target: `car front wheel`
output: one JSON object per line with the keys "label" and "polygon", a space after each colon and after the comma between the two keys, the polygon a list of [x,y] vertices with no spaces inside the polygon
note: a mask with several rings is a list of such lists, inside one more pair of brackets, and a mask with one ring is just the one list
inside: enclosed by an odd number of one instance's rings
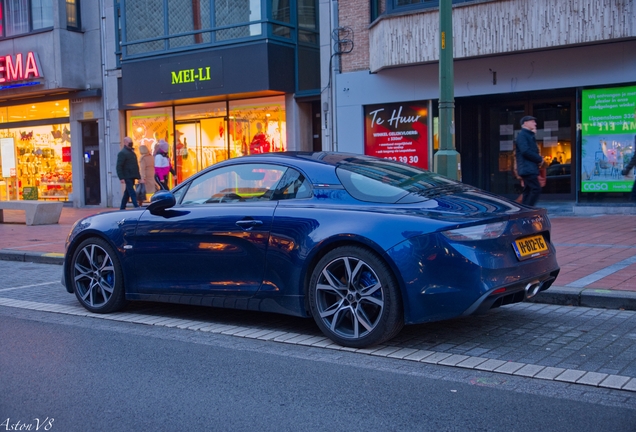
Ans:
{"label": "car front wheel", "polygon": [[97,313],[108,313],[119,310],[125,305],[125,296],[123,284],[123,278],[119,260],[111,246],[105,241],[99,238],[90,238],[83,241],[78,247],[72,257],[70,274],[75,294],[80,303],[89,311]]}
{"label": "car front wheel", "polygon": [[309,288],[309,302],[312,314],[317,324],[326,336],[342,346],[361,348],[381,343],[394,337],[403,327],[403,314],[398,286],[388,266],[375,254],[361,247],[353,246],[345,246],[332,250],[322,258],[313,271]]}

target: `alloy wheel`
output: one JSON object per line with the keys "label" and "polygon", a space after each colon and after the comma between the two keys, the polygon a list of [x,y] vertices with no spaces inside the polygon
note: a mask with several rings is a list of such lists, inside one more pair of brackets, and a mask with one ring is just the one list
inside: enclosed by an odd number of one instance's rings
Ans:
{"label": "alloy wheel", "polygon": [[320,318],[329,331],[340,337],[347,339],[360,339],[374,330],[380,321],[385,304],[385,298],[384,289],[375,271],[364,261],[356,257],[344,256],[330,262],[322,269],[316,285],[316,304]]}

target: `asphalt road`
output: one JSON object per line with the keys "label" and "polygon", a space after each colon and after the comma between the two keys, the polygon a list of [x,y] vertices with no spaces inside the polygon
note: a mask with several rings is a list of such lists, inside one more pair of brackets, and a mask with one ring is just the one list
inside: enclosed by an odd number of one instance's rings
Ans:
{"label": "asphalt road", "polygon": [[[36,418],[52,430],[308,430],[523,431],[527,430],[584,431],[636,431],[636,392],[427,363],[329,347],[247,336],[245,330],[281,333],[292,331],[312,340],[321,336],[313,321],[284,316],[197,307],[134,303],[123,314],[98,317],[88,316],[59,283],[61,266],[0,261],[0,430],[9,430],[17,424],[36,426]],[[567,366],[622,377],[636,377],[636,312],[524,304],[499,309],[487,315],[406,328],[392,343],[396,350],[433,350],[434,355],[477,355],[492,359],[509,359],[507,365],[525,361],[528,366],[549,367]],[[225,333],[212,331],[218,324],[230,329]]]}
{"label": "asphalt road", "polygon": [[0,421],[35,425],[36,418],[61,431],[148,431],[152,430],[295,431],[311,430],[358,431],[633,431],[636,424],[636,406],[626,406],[617,394],[605,393],[606,400],[591,402],[589,394],[566,384],[513,377],[504,379],[491,373],[465,371],[441,366],[425,365],[344,352],[173,329],[0,307],[3,353],[0,357]]}

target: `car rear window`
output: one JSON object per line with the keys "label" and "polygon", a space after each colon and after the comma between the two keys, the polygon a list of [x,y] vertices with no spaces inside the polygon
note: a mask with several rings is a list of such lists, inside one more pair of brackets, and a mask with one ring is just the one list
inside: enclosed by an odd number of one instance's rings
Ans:
{"label": "car rear window", "polygon": [[336,172],[347,192],[357,199],[365,202],[388,203],[412,203],[424,201],[439,193],[449,193],[464,190],[465,186],[461,183],[426,170],[397,162],[383,160],[361,159],[351,159],[337,165]]}

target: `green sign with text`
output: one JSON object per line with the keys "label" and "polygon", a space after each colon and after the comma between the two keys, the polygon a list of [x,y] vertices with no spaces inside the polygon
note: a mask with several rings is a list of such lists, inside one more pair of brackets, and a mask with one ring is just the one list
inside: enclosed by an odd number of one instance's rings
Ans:
{"label": "green sign with text", "polygon": [[582,140],[581,147],[581,192],[630,192],[634,181],[634,175],[622,176],[621,171],[631,158],[636,148],[636,86],[582,90],[582,109],[581,122],[578,127],[581,133]]}
{"label": "green sign with text", "polygon": [[164,64],[160,65],[161,85],[161,94],[196,92],[200,90],[223,87],[222,70],[222,61],[221,57],[207,57],[201,59]]}
{"label": "green sign with text", "polygon": [[187,83],[198,81],[208,81],[211,79],[210,74],[210,67],[208,66],[204,68],[193,69],[189,69],[174,71],[171,74],[172,79],[171,81],[171,85]]}

